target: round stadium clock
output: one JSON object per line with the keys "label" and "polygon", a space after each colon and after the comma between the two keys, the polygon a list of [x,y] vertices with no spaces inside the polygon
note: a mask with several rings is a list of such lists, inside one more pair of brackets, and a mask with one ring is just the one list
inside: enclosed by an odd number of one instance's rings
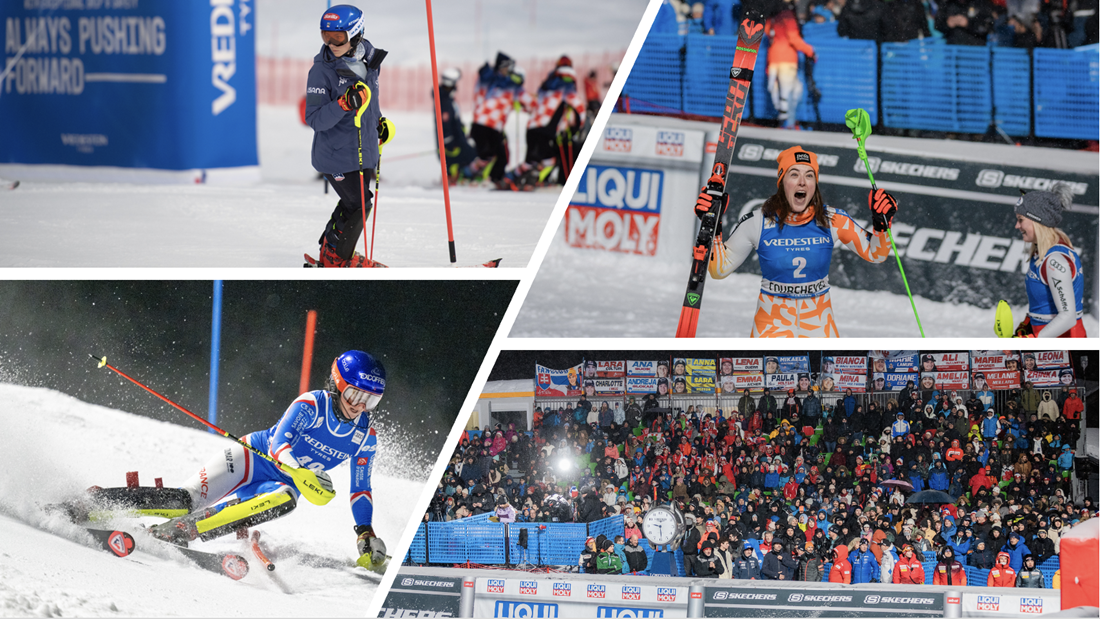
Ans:
{"label": "round stadium clock", "polygon": [[650,510],[645,516],[643,523],[643,531],[648,542],[655,546],[664,546],[672,543],[684,532],[684,523],[682,515],[675,508],[665,505],[661,505]]}

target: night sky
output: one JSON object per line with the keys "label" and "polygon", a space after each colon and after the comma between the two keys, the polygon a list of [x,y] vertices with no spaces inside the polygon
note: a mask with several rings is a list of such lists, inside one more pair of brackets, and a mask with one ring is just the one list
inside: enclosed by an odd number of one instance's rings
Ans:
{"label": "night sky", "polygon": [[[307,310],[318,310],[310,389],[321,389],[334,357],[349,349],[366,350],[382,360],[387,372],[387,388],[375,422],[412,440],[432,460],[443,444],[517,285],[512,281],[329,281],[226,281],[223,287],[218,426],[238,436],[273,425],[298,393]],[[55,389],[86,401],[191,427],[202,425],[89,359],[89,354],[107,357],[109,363],[205,419],[208,411],[213,281],[2,281],[0,291],[0,381]]]}

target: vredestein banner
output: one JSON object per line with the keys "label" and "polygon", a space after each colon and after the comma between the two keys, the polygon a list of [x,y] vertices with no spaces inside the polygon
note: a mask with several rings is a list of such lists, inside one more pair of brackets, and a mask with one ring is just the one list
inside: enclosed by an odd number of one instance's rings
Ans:
{"label": "vredestein banner", "polygon": [[[939,301],[948,301],[992,308],[1002,298],[1014,305],[1025,305],[1026,246],[1015,229],[1013,205],[1022,190],[1048,189],[1054,180],[1068,181],[1074,193],[1074,203],[1083,207],[1064,213],[1061,227],[1080,251],[1085,275],[1085,313],[1092,312],[1094,285],[1090,280],[1097,272],[1096,252],[1099,223],[1097,176],[1009,166],[995,161],[972,161],[872,152],[868,159],[878,186],[888,189],[900,202],[892,231],[913,294]],[[776,191],[776,155],[798,141],[780,142],[741,135],[730,171],[734,189],[725,217],[724,230],[732,231],[737,220]],[[853,142],[852,148],[818,145],[805,145],[818,155],[822,192],[827,205],[844,210],[869,230],[868,177]],[[848,251],[836,251],[829,275],[831,284],[846,288],[890,291],[904,296],[906,290],[893,255],[883,264],[871,264]],[[758,260],[749,259],[737,271],[760,273]],[[710,142],[717,132],[707,132]]]}
{"label": "vredestein banner", "polygon": [[254,0],[210,0],[182,2],[178,0],[8,0],[0,3],[0,20],[3,24],[4,76],[0,83],[0,118],[8,119],[4,139],[0,141],[0,163],[106,166],[176,170],[258,166],[256,133],[255,16]]}

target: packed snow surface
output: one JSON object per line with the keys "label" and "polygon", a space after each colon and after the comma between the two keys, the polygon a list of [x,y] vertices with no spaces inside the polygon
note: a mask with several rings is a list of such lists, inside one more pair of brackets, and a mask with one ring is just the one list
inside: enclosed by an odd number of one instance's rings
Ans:
{"label": "packed snow surface", "polygon": [[[277,570],[268,573],[234,536],[191,545],[198,550],[231,550],[247,556],[251,570],[238,582],[192,565],[173,548],[147,538],[134,528],[138,551],[122,559],[99,548],[83,530],[57,514],[47,514],[42,506],[67,499],[91,486],[124,486],[126,471],[138,471],[144,486],[161,476],[166,487],[180,484],[229,443],[228,439],[207,432],[86,403],[53,390],[0,383],[0,421],[5,429],[5,472],[0,478],[0,616],[11,617],[245,617],[364,616],[381,578],[358,568],[344,567],[358,556],[348,498],[351,468],[345,463],[330,472],[338,497],[322,508],[301,499],[293,513],[255,528]],[[423,491],[422,471],[409,469],[409,479],[374,474],[375,530],[393,549],[412,515],[413,499]],[[380,437],[379,458],[387,458],[385,437]],[[116,526],[135,525],[132,520],[120,519]]]}
{"label": "packed snow surface", "polygon": [[[287,106],[259,106],[260,182],[253,184],[225,183],[212,172],[206,183],[194,183],[189,176],[201,177],[201,169],[186,177],[185,185],[143,184],[144,175],[120,169],[0,165],[0,177],[23,181],[17,189],[0,193],[0,267],[301,267],[304,252],[316,255],[319,238],[339,197],[330,189],[327,195],[310,162],[313,131],[299,121],[297,108]],[[395,112],[396,137],[383,151],[376,217],[373,258],[392,267],[449,267],[447,223],[431,113]],[[503,257],[502,268],[526,267],[559,193],[555,190],[528,192],[497,191],[486,187],[451,187],[450,204],[458,266],[472,266]],[[128,182],[102,181],[114,175],[128,176]],[[58,182],[57,177],[80,180]],[[373,179],[366,179],[373,192]]]}

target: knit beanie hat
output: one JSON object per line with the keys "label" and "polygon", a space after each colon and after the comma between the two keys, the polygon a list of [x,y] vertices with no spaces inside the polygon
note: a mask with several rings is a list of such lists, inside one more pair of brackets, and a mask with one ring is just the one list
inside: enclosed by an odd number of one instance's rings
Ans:
{"label": "knit beanie hat", "polygon": [[1036,222],[1049,227],[1057,227],[1062,221],[1062,212],[1072,204],[1072,189],[1068,184],[1058,182],[1052,185],[1050,191],[1031,191],[1022,195],[1015,205],[1015,213]]}

